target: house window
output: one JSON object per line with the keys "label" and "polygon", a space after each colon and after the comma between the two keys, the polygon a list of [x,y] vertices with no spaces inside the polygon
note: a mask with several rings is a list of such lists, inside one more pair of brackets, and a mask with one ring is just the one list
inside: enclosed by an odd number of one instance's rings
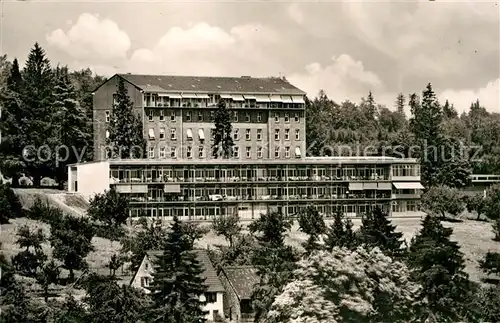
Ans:
{"label": "house window", "polygon": [[251,156],[251,147],[246,147],[246,158],[250,158]]}
{"label": "house window", "polygon": [[263,151],[262,147],[258,147],[257,153],[258,157],[258,158],[262,158],[263,156]]}
{"label": "house window", "polygon": [[234,148],[233,146],[233,157],[235,158],[239,158],[239,147],[235,146]]}
{"label": "house window", "polygon": [[186,114],[186,122],[190,122],[191,120],[191,111],[187,111]]}
{"label": "house window", "polygon": [[205,298],[207,303],[213,303],[217,302],[217,294],[212,292],[208,292],[210,293],[205,293]]}
{"label": "house window", "polygon": [[285,113],[284,118],[284,120],[287,124],[289,121],[289,113]]}
{"label": "house window", "polygon": [[260,122],[262,121],[262,114],[263,113],[259,112],[257,114],[257,121]]}
{"label": "house window", "polygon": [[187,158],[192,158],[192,147],[188,146],[187,149]]}
{"label": "house window", "polygon": [[171,140],[176,140],[176,129],[171,129]]}
{"label": "house window", "polygon": [[148,132],[149,138],[150,139],[155,139],[155,133],[153,128],[150,128]]}
{"label": "house window", "polygon": [[165,137],[165,130],[166,129],[162,128],[161,127],[159,137],[160,139],[164,139]]}
{"label": "house window", "polygon": [[176,158],[176,147],[171,147],[170,157],[172,158]]}
{"label": "house window", "polygon": [[108,139],[110,135],[110,132],[107,130],[106,129],[105,136],[106,134],[106,139]]}
{"label": "house window", "polygon": [[162,109],[160,109],[160,113],[159,120],[162,121],[164,120],[164,110]]}
{"label": "house window", "polygon": [[105,116],[106,123],[109,123],[110,121],[110,111],[106,110],[108,111],[105,111],[105,112],[106,118]]}
{"label": "house window", "polygon": [[148,156],[150,158],[154,158],[154,147],[149,147],[149,151]]}
{"label": "house window", "polygon": [[290,140],[290,134],[289,136],[290,130],[291,129],[285,129],[285,140]]}
{"label": "house window", "polygon": [[238,111],[233,111],[233,116],[234,122],[238,122]]}
{"label": "house window", "polygon": [[277,122],[278,124],[279,120],[279,112],[275,112],[274,116],[275,122]]}
{"label": "house window", "polygon": [[250,114],[247,112],[245,116],[245,120],[246,122],[250,122],[251,121]]}
{"label": "house window", "polygon": [[298,140],[296,141],[300,140],[300,129],[296,129],[295,132],[295,140]]}
{"label": "house window", "polygon": [[203,146],[199,146],[199,158],[204,158],[204,148]]}
{"label": "house window", "polygon": [[148,117],[149,121],[153,121],[154,111],[153,110],[149,110],[149,116]]}
{"label": "house window", "polygon": [[149,278],[150,277],[141,277],[141,287],[149,287],[149,282],[150,284]]}
{"label": "house window", "polygon": [[257,129],[257,140],[262,140],[262,129]]}
{"label": "house window", "polygon": [[203,112],[201,111],[199,111],[198,116],[198,121],[201,122],[203,121]]}
{"label": "house window", "polygon": [[245,132],[246,140],[250,140],[251,129],[250,131],[250,129],[246,129],[246,134]]}
{"label": "house window", "polygon": [[117,94],[113,94],[113,105],[118,105],[118,96]]}
{"label": "house window", "polygon": [[285,147],[285,158],[290,158],[290,147]]}
{"label": "house window", "polygon": [[175,111],[171,111],[171,116],[170,117],[172,122],[173,120],[173,123],[176,119]]}
{"label": "house window", "polygon": [[279,140],[279,129],[275,129],[275,140]]}
{"label": "house window", "polygon": [[295,122],[299,122],[300,121],[299,118],[299,114],[297,113],[296,112],[294,116]]}
{"label": "house window", "polygon": [[275,147],[275,158],[279,158],[280,156],[280,151],[279,147]]}
{"label": "house window", "polygon": [[[161,147],[160,150],[160,158],[165,158],[166,156],[166,149],[165,147]],[[147,267],[147,263],[146,266]],[[145,269],[147,270],[147,268]]]}
{"label": "house window", "polygon": [[234,140],[239,140],[239,129],[234,129],[234,133],[233,136]]}

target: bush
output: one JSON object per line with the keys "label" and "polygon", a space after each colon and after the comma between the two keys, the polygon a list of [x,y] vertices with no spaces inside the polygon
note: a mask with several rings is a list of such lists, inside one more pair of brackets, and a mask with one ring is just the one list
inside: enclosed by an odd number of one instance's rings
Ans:
{"label": "bush", "polygon": [[22,216],[22,207],[18,197],[10,187],[8,184],[0,183],[0,224],[8,223],[9,219],[16,218]]}
{"label": "bush", "polygon": [[47,200],[43,200],[39,197],[37,197],[34,202],[32,206],[27,213],[28,218],[45,222],[45,223],[52,224],[56,222],[61,220],[63,216],[63,212],[57,207],[50,206]]}

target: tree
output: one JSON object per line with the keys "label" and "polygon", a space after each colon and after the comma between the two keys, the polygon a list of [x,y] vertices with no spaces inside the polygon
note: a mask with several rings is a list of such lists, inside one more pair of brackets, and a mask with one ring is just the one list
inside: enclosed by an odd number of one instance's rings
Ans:
{"label": "tree", "polygon": [[454,138],[442,136],[439,155],[441,160],[441,165],[435,175],[435,182],[439,184],[454,188],[462,188],[468,186],[472,168],[468,158],[468,153],[465,151],[466,149],[461,140]]}
{"label": "tree", "polygon": [[405,115],[404,109],[406,101],[405,97],[403,93],[399,93],[397,97],[396,104],[396,109],[397,113],[402,114],[400,115]]}
{"label": "tree", "polygon": [[421,202],[424,207],[430,211],[441,215],[441,219],[445,219],[447,213],[448,214],[455,216],[459,215],[465,208],[463,200],[460,193],[457,189],[446,187],[448,186],[438,186],[434,187],[431,187],[427,192],[423,194]]}
{"label": "tree", "polygon": [[428,214],[422,222],[422,227],[418,234],[412,239],[408,257],[408,265],[414,269],[414,279],[423,286],[422,296],[427,298],[429,311],[436,317],[437,321],[450,322],[467,319],[470,314],[470,284],[467,275],[464,270],[465,266],[463,255],[457,242],[450,240],[452,229],[443,227],[439,219]]}
{"label": "tree", "polygon": [[451,105],[447,99],[443,107],[443,117],[446,119],[458,118],[458,113],[455,109],[452,103]]}
{"label": "tree", "polygon": [[486,210],[487,207],[486,200],[483,195],[484,194],[474,194],[470,196],[468,195],[467,194],[464,198],[467,210],[469,213],[476,212],[477,216],[476,220],[479,220],[481,216]]}
{"label": "tree", "polygon": [[282,293],[277,296],[265,320],[266,323],[293,322],[328,323],[343,322],[408,322],[413,319],[418,309],[419,285],[412,282],[410,278],[410,271],[405,264],[393,260],[381,252],[378,248],[367,250],[361,247],[354,251],[336,247],[330,252],[322,251],[305,258],[299,262],[295,274],[296,279],[286,285]]}
{"label": "tree", "polygon": [[51,224],[51,231],[50,242],[53,249],[53,257],[59,260],[63,263],[62,267],[70,271],[69,278],[70,282],[74,280],[74,270],[87,268],[87,264],[84,258],[86,257],[88,253],[94,250],[94,246],[92,244],[92,239],[94,235],[94,229],[88,218],[77,218],[69,215],[66,215],[58,221]]}
{"label": "tree", "polygon": [[143,125],[141,120],[134,111],[133,103],[128,95],[128,91],[125,85],[124,78],[117,76],[118,80],[116,97],[117,103],[113,105],[111,116],[109,134],[106,143],[111,146],[113,158],[143,158],[145,153],[146,146],[146,142],[144,138]]}
{"label": "tree", "polygon": [[237,213],[227,216],[220,216],[214,217],[212,223],[212,227],[216,234],[221,235],[229,242],[230,247],[232,247],[234,242],[235,238],[240,235],[242,228],[239,222],[239,217]]}
{"label": "tree", "polygon": [[483,259],[482,258],[479,262],[480,267],[485,273],[489,274],[493,274],[500,275],[500,253],[496,252],[487,252]]}
{"label": "tree", "polygon": [[71,295],[66,295],[64,301],[61,303],[56,312],[53,316],[50,322],[57,323],[66,323],[83,322],[81,323],[87,322],[87,313],[85,309],[82,304],[75,300],[75,298]]}
{"label": "tree", "polygon": [[42,244],[46,239],[41,228],[36,231],[31,231],[27,225],[23,225],[18,230],[16,244],[25,249],[13,257],[13,263],[18,271],[25,275],[34,277],[37,273],[38,269],[43,266],[44,262],[47,258],[42,249]]}
{"label": "tree", "polygon": [[343,214],[339,207],[334,214],[334,221],[327,230],[325,240],[325,246],[328,251],[332,251],[334,247],[346,248],[351,250],[357,247],[357,238],[353,230],[353,225],[352,221]]}
{"label": "tree", "polygon": [[391,222],[388,218],[388,214],[383,212],[378,206],[373,212],[368,212],[362,219],[362,224],[358,233],[358,241],[370,248],[379,247],[382,252],[393,258],[399,258],[403,256],[406,250],[403,246],[404,243],[403,234],[396,231],[396,226],[391,224]]}
{"label": "tree", "polygon": [[118,269],[123,265],[125,261],[124,262],[125,259],[119,255],[115,254],[113,254],[110,259],[106,266],[110,271],[110,276],[114,277],[117,269]]}
{"label": "tree", "polygon": [[1,183],[0,179],[0,224],[4,224],[8,223],[9,219],[20,217],[22,214],[22,206],[18,197],[10,187],[6,184]]}
{"label": "tree", "polygon": [[101,277],[92,280],[92,285],[88,284],[87,295],[84,300],[88,307],[89,314],[87,317],[89,323],[96,323],[105,322],[114,323],[137,322],[144,322],[145,311],[150,304],[149,300],[143,292],[137,289],[127,285],[120,286],[112,279]]}
{"label": "tree", "polygon": [[299,215],[299,227],[300,231],[304,232],[309,236],[307,241],[304,245],[306,252],[311,252],[311,251],[319,249],[318,241],[321,236],[326,233],[326,226],[323,217],[316,208],[311,206],[304,209]]}
{"label": "tree", "polygon": [[44,291],[44,298],[46,303],[48,302],[49,292],[48,292],[50,284],[57,283],[58,278],[60,273],[59,266],[52,260],[47,263],[42,267],[40,272],[38,272],[36,277],[37,281],[42,287]]}
{"label": "tree", "polygon": [[211,261],[218,273],[225,267],[230,266],[248,266],[252,265],[252,260],[257,247],[255,239],[250,234],[241,234],[233,238],[233,246],[218,245],[214,245],[215,249],[208,249],[208,253]]}
{"label": "tree", "polygon": [[495,286],[484,286],[478,289],[478,290],[475,294],[474,301],[472,306],[478,310],[480,316],[481,322],[500,322],[500,283]]}
{"label": "tree", "polygon": [[114,188],[113,188],[101,194],[99,193],[90,199],[87,213],[89,217],[96,221],[102,222],[113,230],[117,229],[120,225],[125,224],[129,216],[129,202],[127,197],[118,193]]}
{"label": "tree", "polygon": [[227,109],[225,101],[221,99],[218,104],[214,114],[214,118],[215,130],[213,134],[212,154],[215,159],[221,157],[226,159],[231,157],[234,144],[232,134],[232,128],[230,111]]}
{"label": "tree", "polygon": [[200,300],[200,295],[204,294],[207,288],[205,284],[205,278],[202,277],[203,271],[202,265],[198,261],[196,255],[193,251],[194,241],[186,234],[186,230],[176,216],[163,246],[163,253],[159,256],[155,263],[155,270],[150,288],[153,304],[150,311],[148,322],[204,322],[205,313],[201,307],[206,303]]}

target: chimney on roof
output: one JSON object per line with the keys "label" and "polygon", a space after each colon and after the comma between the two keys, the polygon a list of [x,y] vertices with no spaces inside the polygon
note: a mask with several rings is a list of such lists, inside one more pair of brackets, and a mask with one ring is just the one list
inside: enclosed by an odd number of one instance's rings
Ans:
{"label": "chimney on roof", "polygon": [[241,76],[242,79],[251,79],[251,76]]}

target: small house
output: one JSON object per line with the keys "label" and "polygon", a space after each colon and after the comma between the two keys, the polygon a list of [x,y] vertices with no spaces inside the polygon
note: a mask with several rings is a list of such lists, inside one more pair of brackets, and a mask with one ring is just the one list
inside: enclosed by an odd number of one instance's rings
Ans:
{"label": "small house", "polygon": [[246,322],[253,322],[254,314],[251,301],[251,297],[253,292],[254,286],[259,283],[259,277],[257,273],[257,269],[251,266],[236,266],[232,267],[223,267],[219,276],[221,282],[225,289],[226,293],[224,300],[224,311],[225,317],[230,319],[233,322],[241,323]]}

